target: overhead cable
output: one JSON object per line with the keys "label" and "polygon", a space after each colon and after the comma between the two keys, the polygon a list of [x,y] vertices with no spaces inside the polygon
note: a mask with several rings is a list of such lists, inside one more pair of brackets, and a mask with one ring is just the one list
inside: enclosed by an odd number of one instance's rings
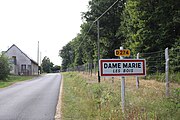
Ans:
{"label": "overhead cable", "polygon": [[87,35],[88,34],[95,23],[96,22],[110,10],[119,0],[116,0],[109,8],[105,10],[106,11],[102,13],[99,17],[95,19],[88,30],[89,31],[85,34],[83,39],[81,43],[80,42],[78,49],[80,47],[82,43],[85,39]]}

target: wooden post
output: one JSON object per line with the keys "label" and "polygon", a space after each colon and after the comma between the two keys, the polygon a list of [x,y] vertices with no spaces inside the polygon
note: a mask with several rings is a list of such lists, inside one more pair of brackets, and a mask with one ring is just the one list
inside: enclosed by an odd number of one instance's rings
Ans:
{"label": "wooden post", "polygon": [[97,34],[98,48],[98,83],[100,83],[100,74],[99,67],[100,53],[100,41],[99,28],[99,19],[97,22]]}
{"label": "wooden post", "polygon": [[165,53],[166,67],[165,71],[166,73],[166,96],[169,97],[169,59],[168,48],[165,49]]}
{"label": "wooden post", "polygon": [[92,72],[93,66],[93,62],[91,62],[91,66],[90,71],[91,69],[90,73],[91,71],[91,76],[92,78],[92,74],[93,70]]}
{"label": "wooden post", "polygon": [[[136,76],[136,87],[138,90],[139,86],[139,78],[140,77]],[[137,59],[139,59],[139,52],[137,55]]]}
{"label": "wooden post", "polygon": [[94,62],[94,67],[95,77],[96,75],[96,62]]}
{"label": "wooden post", "polygon": [[114,77],[112,77],[112,83],[114,83]]}

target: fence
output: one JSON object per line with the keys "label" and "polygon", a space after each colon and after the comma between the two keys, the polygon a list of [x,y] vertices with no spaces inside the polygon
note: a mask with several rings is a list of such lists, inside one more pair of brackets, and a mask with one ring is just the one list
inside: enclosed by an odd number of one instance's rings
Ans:
{"label": "fence", "polygon": [[169,55],[170,59],[169,64],[170,62],[170,71],[173,72],[180,72],[180,45],[179,47],[170,49],[169,53],[171,53]]}
{"label": "fence", "polygon": [[95,74],[96,76],[98,69],[97,71],[98,67],[97,65],[99,65],[95,62],[93,63],[86,63],[86,64],[73,67],[67,69],[66,71],[74,71],[83,72],[88,74],[92,74],[90,75]]}
{"label": "fence", "polygon": [[158,52],[144,53],[139,53],[139,58],[142,58],[146,60],[147,73],[149,74],[158,72],[162,73],[165,72],[165,56],[164,58],[165,54],[165,51],[156,51]]}
{"label": "fence", "polygon": [[[168,48],[165,50],[148,53],[138,53],[137,58],[138,59],[146,59],[146,62],[147,74],[149,74],[152,76],[157,74],[158,73],[163,73],[159,75],[162,76],[163,76],[164,82],[166,79],[166,96],[169,97],[170,97],[169,83],[169,78],[168,74],[169,69],[172,73],[176,72],[178,73],[180,72],[180,68],[179,64],[180,60],[180,49],[172,49],[168,50]],[[75,71],[84,72],[84,74],[88,74],[91,75],[94,73],[96,76],[97,72],[98,64],[96,63],[87,63],[83,65],[70,68],[66,69],[69,71]],[[121,105],[123,114],[125,112],[127,117],[127,119],[148,119],[148,115],[149,113],[141,109],[142,110],[137,109],[133,109],[132,112],[127,111],[124,111],[124,106],[126,105]],[[158,114],[157,116],[155,111],[154,114],[153,112],[154,119],[158,119]],[[112,83],[114,83],[114,77],[112,80]],[[125,102],[121,102],[124,104],[125,104]],[[178,80],[180,77],[177,77]],[[169,68],[169,64],[170,62],[170,66]],[[121,82],[121,86],[123,85]],[[138,85],[136,86],[138,86],[137,88],[140,86]],[[121,88],[121,92],[123,91]],[[103,91],[107,91],[109,90],[105,90]],[[122,95],[121,98],[123,98]],[[150,112],[151,114],[153,113],[151,112]],[[139,80],[138,83],[139,85]],[[113,97],[115,98],[114,95]],[[129,115],[127,114],[130,113]],[[117,95],[119,95],[118,93]],[[122,99],[121,101],[123,101]],[[154,87],[153,88],[154,90]],[[113,92],[114,94],[114,91]],[[157,91],[156,92],[157,94]],[[124,95],[125,97],[125,94]]]}
{"label": "fence", "polygon": [[[165,50],[161,50],[163,51],[159,51],[147,53],[139,53],[139,58],[142,59],[146,59],[146,61],[147,75],[151,75],[152,76],[158,74],[164,74],[164,75],[161,75],[161,78],[157,78],[157,79],[161,79],[161,81],[165,81],[165,73],[166,64],[165,57]],[[178,48],[175,48],[169,49],[168,54],[169,52],[169,67],[170,73],[172,73],[176,72],[176,73],[180,72],[180,48],[176,47]],[[92,62],[94,63],[86,63],[86,64],[73,67],[67,69],[66,71],[77,71],[82,72],[86,74],[92,75],[93,74],[97,75],[98,67],[98,63],[96,62]],[[172,78],[173,81],[177,81],[178,78]],[[132,58],[132,55],[129,57]],[[130,58],[125,58],[128,59]]]}

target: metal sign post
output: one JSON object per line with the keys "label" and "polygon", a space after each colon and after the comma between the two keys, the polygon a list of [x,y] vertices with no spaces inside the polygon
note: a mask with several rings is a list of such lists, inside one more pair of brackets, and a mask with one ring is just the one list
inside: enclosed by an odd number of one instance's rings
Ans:
{"label": "metal sign post", "polygon": [[[121,95],[122,109],[123,114],[125,111],[125,77],[123,75],[121,78]],[[120,50],[123,50],[123,47],[120,47]],[[120,55],[120,59],[123,59],[122,55],[121,57]]]}
{"label": "metal sign post", "polygon": [[[104,76],[104,77],[108,76],[111,77],[120,76],[121,80],[121,101],[122,111],[124,114],[125,110],[125,76],[146,76],[146,63],[145,59],[123,59],[123,56],[126,54],[122,54],[124,55],[120,56],[120,59],[100,59],[99,63],[100,69],[99,68],[100,74],[100,76]],[[123,51],[123,47],[120,47],[120,50]]]}

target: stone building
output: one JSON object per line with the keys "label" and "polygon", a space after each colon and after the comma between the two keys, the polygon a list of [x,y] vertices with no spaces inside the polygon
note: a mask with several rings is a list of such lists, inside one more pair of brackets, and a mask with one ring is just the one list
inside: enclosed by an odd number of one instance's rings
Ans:
{"label": "stone building", "polygon": [[4,55],[5,55],[9,58],[10,62],[11,71],[10,72],[11,74],[20,75],[38,75],[38,63],[33,60],[30,58],[23,52],[14,44],[6,51],[5,51]]}

